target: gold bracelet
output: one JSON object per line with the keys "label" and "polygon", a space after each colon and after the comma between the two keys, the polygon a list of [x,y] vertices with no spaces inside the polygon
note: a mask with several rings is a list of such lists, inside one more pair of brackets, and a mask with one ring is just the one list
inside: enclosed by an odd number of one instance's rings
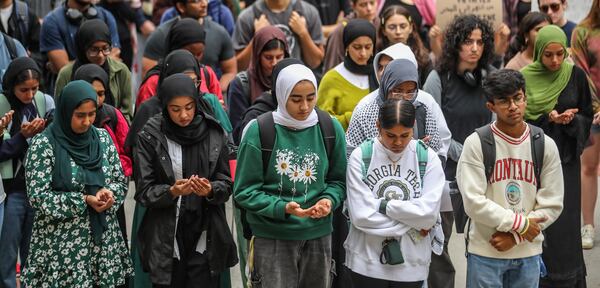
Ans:
{"label": "gold bracelet", "polygon": [[530,222],[528,218],[526,220],[526,225],[524,229],[520,232],[519,233],[522,237],[525,233],[526,234],[527,231],[530,225]]}

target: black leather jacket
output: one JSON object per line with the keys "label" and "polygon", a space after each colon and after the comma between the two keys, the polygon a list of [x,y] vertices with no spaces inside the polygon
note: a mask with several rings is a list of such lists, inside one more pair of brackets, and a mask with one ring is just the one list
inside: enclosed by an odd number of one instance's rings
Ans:
{"label": "black leather jacket", "polygon": [[[160,128],[162,117],[161,113],[151,118],[140,132],[134,150],[134,162],[136,189],[135,199],[147,209],[139,229],[137,241],[139,242],[141,260],[144,270],[149,272],[152,283],[160,285],[170,285],[171,280],[175,232],[176,199],[169,191],[170,186],[176,182],[168,150],[167,141]],[[204,213],[208,232],[207,243],[207,253],[211,275],[216,276],[225,269],[234,266],[238,262],[236,246],[227,223],[223,204],[231,197],[232,185],[228,160],[227,139],[223,130],[217,121],[211,115],[205,115],[205,119],[209,125],[209,168],[210,174],[209,178],[213,191],[213,197],[206,202]]]}

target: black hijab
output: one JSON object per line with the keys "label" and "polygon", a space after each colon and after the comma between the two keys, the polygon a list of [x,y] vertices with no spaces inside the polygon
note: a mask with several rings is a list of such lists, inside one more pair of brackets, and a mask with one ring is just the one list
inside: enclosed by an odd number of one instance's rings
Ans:
{"label": "black hijab", "polygon": [[[197,175],[208,179],[210,176],[209,166],[210,140],[208,136],[210,127],[205,118],[205,114],[198,106],[199,99],[198,90],[189,76],[181,73],[177,73],[166,78],[158,89],[161,96],[161,102],[163,110],[161,125],[161,130],[167,138],[181,145],[182,153],[182,176],[187,179],[193,175]],[[195,194],[191,194],[186,196],[182,197],[182,208],[180,219],[181,228],[176,232],[177,240],[186,254],[201,234],[203,227],[203,208],[205,204],[205,199]],[[173,122],[167,110],[168,105],[171,100],[180,96],[188,96],[196,101],[196,113],[194,118],[190,124],[185,127],[182,127]]]}
{"label": "black hijab", "polygon": [[176,21],[171,27],[167,36],[167,47],[166,52],[168,53],[174,50],[183,48],[184,46],[195,43],[205,43],[205,37],[206,37],[204,29],[200,23],[197,20],[189,18],[183,18]]}
{"label": "black hijab", "polygon": [[[82,66],[75,71],[73,75],[73,80],[83,80],[91,84],[96,80],[101,82],[105,89],[105,95],[109,92],[108,83],[109,83],[108,76],[104,70],[99,66],[95,64],[90,63]],[[95,120],[93,125],[101,129],[106,122],[111,120],[109,115],[107,111],[109,108],[105,105],[100,106],[102,107],[98,107]],[[111,126],[115,126],[117,123],[111,123]],[[105,103],[109,105],[111,104]],[[105,100],[106,102],[106,95]]]}
{"label": "black hijab", "polygon": [[[344,28],[343,33],[343,43],[346,51],[353,40],[362,36],[366,36],[373,40],[373,49],[375,49],[376,43],[376,30],[372,23],[363,19],[351,19]],[[359,65],[355,63],[347,52],[345,53],[344,62],[344,67],[353,73],[361,75],[367,75],[369,78],[369,88],[370,92],[376,90],[379,86],[373,66],[374,50],[366,65]]]}
{"label": "black hijab", "polygon": [[[188,51],[183,49],[177,49],[179,50],[172,51],[165,59],[161,60],[160,73],[158,83],[158,87],[160,87],[165,78],[176,73],[181,73],[190,71],[194,71],[198,79],[200,79],[200,71],[199,64],[195,57]],[[151,117],[162,111],[161,99],[162,99],[161,93],[158,93],[146,101],[144,101],[136,111],[135,116],[132,122],[125,144],[126,147],[134,147],[137,135],[137,134]],[[199,100],[199,105],[200,109],[212,115],[213,113],[210,104],[201,97]]]}
{"label": "black hijab", "polygon": [[13,60],[8,66],[4,74],[2,81],[2,85],[3,93],[7,99],[11,107],[14,112],[10,134],[14,135],[20,131],[23,115],[29,115],[27,120],[32,120],[36,116],[43,117],[46,115],[37,115],[37,110],[34,105],[35,97],[33,99],[32,103],[26,104],[22,102],[15,96],[14,89],[17,84],[18,77],[24,70],[31,70],[37,72],[39,78],[41,75],[41,71],[35,61],[28,57],[20,57]]}
{"label": "black hijab", "polygon": [[[193,145],[203,140],[206,136],[207,128],[202,111],[202,109],[198,109],[199,105],[199,98],[198,91],[192,79],[188,76],[182,73],[177,73],[166,78],[161,84],[158,91],[161,103],[164,123],[161,128],[163,133],[170,139],[184,147]],[[168,113],[168,105],[171,100],[179,96],[190,96],[196,103],[196,113],[192,122],[184,128],[173,122]]]}
{"label": "black hijab", "polygon": [[[76,59],[73,65],[72,71],[71,80],[75,79],[75,72],[83,65],[90,63],[87,57],[87,51],[95,42],[100,41],[108,43],[108,45],[112,45],[111,37],[109,29],[105,22],[99,19],[91,19],[82,23],[75,36],[76,50]],[[115,101],[109,86],[105,85],[106,94],[105,103],[115,106]],[[106,72],[108,80],[110,78],[110,69],[107,58],[101,67]]]}
{"label": "black hijab", "polygon": [[[179,73],[194,72],[198,78],[196,79],[200,79],[200,67],[198,62],[196,58],[188,50],[182,49],[177,49],[168,54],[162,63],[160,71],[158,83],[159,88],[164,79],[174,74]],[[160,93],[157,93],[160,100]]]}

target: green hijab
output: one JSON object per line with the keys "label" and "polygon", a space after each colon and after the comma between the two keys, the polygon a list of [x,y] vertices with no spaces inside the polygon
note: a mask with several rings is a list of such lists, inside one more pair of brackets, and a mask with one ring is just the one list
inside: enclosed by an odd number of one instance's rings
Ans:
{"label": "green hijab", "polygon": [[[102,151],[98,131],[93,125],[86,133],[78,134],[71,129],[71,121],[74,110],[84,102],[90,100],[97,103],[97,93],[91,84],[82,80],[69,82],[62,91],[61,95],[57,100],[54,120],[45,133],[54,145],[54,154],[55,162],[52,182],[54,190],[71,192],[75,191],[72,180],[71,158],[80,169],[76,181],[85,184],[85,195],[96,195],[97,191],[104,186],[105,180],[102,170]],[[88,206],[88,210],[90,214],[90,224],[94,240],[97,244],[101,239],[102,233],[107,227],[105,213],[98,213]]]}
{"label": "green hijab", "polygon": [[[527,108],[525,114],[525,119],[530,120],[536,120],[542,115],[551,112],[556,105],[558,98],[569,82],[573,68],[573,64],[566,61],[568,55],[567,48],[567,37],[561,28],[555,25],[548,25],[539,30],[535,43],[534,56],[534,62],[524,67],[521,71],[526,81]],[[553,72],[548,70],[542,63],[542,57],[544,49],[551,43],[557,43],[564,47],[565,53],[565,60],[563,61],[559,70]]]}

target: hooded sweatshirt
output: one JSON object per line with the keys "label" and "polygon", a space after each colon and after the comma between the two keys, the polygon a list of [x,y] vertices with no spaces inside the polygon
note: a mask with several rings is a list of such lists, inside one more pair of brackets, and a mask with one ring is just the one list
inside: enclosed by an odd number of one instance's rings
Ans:
{"label": "hooded sweatshirt", "polygon": [[[379,67],[378,62],[382,55],[386,55],[395,60],[403,60],[393,65],[391,61],[386,68],[382,76],[386,81],[379,79],[381,83],[380,88],[363,98],[357,105],[355,109],[347,131],[346,138],[349,154],[356,147],[366,140],[377,136],[376,121],[379,111],[380,106],[385,100],[389,91],[395,86],[406,81],[412,81],[416,82],[418,87],[418,79],[417,62],[410,48],[402,43],[398,43],[387,48],[376,55],[374,59],[374,70],[377,71]],[[428,144],[441,157],[445,158],[447,153],[451,138],[451,134],[447,126],[441,110],[439,106],[431,95],[420,89],[414,102],[415,106],[421,106],[425,111],[426,118],[425,129],[425,134],[432,137]],[[413,69],[407,69],[409,65],[414,64]],[[426,135],[419,135],[420,139]],[[385,77],[386,74],[390,76]]]}
{"label": "hooded sweatshirt", "polygon": [[[278,105],[277,109],[273,114],[275,125],[275,141],[269,163],[263,166],[261,144],[258,124],[255,119],[249,123],[243,135],[238,154],[236,179],[234,189],[234,200],[247,211],[247,220],[255,236],[263,238],[289,240],[307,240],[319,238],[328,235],[332,232],[332,215],[317,219],[296,217],[285,213],[285,207],[288,202],[297,202],[304,209],[311,207],[321,199],[330,199],[333,212],[345,199],[345,181],[346,163],[344,133],[339,121],[333,120],[336,137],[334,148],[328,158],[316,114],[314,109],[305,120],[297,120],[290,116],[286,108],[287,101],[294,87],[298,82],[306,80],[312,82],[316,89],[316,79],[310,69],[300,64],[293,64],[284,68],[276,76],[275,89]],[[267,167],[265,172],[261,167]]]}
{"label": "hooded sweatshirt", "polygon": [[[432,251],[432,232],[424,237],[416,236],[421,229],[431,229],[436,223],[439,213],[443,187],[445,183],[443,169],[436,153],[428,149],[428,160],[421,189],[421,182],[416,149],[417,141],[413,139],[401,153],[394,153],[386,148],[376,137],[373,141],[373,149],[371,161],[364,178],[362,152],[360,147],[353,151],[348,162],[347,181],[347,198],[346,203],[352,224],[344,246],[346,250],[346,266],[354,272],[374,278],[400,282],[422,281],[427,279]],[[380,264],[382,242],[387,239],[395,239],[399,241],[404,260],[403,264],[394,265]],[[384,214],[379,211],[382,200],[388,200]]]}

